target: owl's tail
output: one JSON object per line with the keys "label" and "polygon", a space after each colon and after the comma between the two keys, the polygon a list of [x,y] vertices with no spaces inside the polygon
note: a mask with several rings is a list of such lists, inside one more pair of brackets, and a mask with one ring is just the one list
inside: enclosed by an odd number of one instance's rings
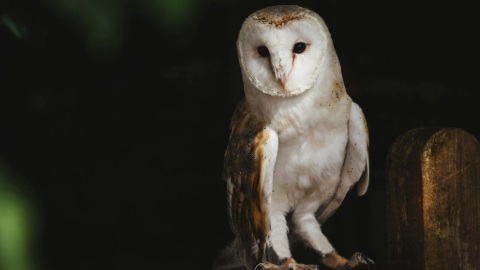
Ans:
{"label": "owl's tail", "polygon": [[246,270],[244,262],[243,254],[239,254],[238,245],[236,239],[235,239],[225,247],[219,252],[214,260],[212,270]]}

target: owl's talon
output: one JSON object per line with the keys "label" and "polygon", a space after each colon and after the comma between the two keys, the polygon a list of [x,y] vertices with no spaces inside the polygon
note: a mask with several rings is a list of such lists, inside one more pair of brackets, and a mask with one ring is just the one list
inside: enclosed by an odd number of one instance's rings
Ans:
{"label": "owl's talon", "polygon": [[277,265],[267,262],[263,263],[262,265],[264,270],[318,270],[319,268],[315,265],[307,265],[299,263],[298,263],[292,258],[288,258],[288,259],[284,261],[281,265]]}
{"label": "owl's talon", "polygon": [[362,265],[366,265],[368,270],[374,270],[376,269],[375,262],[371,259],[362,253],[358,252],[357,251],[357,256],[360,256],[363,261],[364,264]]}
{"label": "owl's talon", "polygon": [[359,267],[366,266],[368,270],[375,270],[375,262],[361,252],[357,252],[353,254],[349,260],[349,265],[354,269]]}
{"label": "owl's talon", "polygon": [[327,269],[340,270],[361,269],[358,267],[362,267],[366,266],[368,270],[375,270],[375,262],[360,252],[355,253],[348,259],[343,257],[335,251],[329,254],[322,258],[322,263]]}

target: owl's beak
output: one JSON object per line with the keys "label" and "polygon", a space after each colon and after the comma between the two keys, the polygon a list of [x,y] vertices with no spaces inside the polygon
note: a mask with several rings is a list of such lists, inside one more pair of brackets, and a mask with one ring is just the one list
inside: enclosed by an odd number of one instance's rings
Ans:
{"label": "owl's beak", "polygon": [[285,90],[285,88],[289,75],[291,67],[287,64],[290,63],[284,59],[281,58],[283,57],[272,57],[271,59],[271,63],[276,78],[281,85],[283,90]]}
{"label": "owl's beak", "polygon": [[281,85],[283,90],[285,90],[286,82],[287,84],[288,74],[283,65],[279,64],[277,65],[273,65],[273,68],[275,76],[277,80]]}
{"label": "owl's beak", "polygon": [[285,75],[280,78],[280,82],[282,86],[282,87],[285,91],[285,86],[287,79],[287,78]]}

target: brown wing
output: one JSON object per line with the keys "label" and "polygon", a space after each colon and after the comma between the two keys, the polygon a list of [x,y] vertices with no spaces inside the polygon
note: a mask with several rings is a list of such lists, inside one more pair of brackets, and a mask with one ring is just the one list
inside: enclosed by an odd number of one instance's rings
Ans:
{"label": "brown wing", "polygon": [[230,225],[240,244],[245,250],[247,254],[258,254],[254,260],[259,262],[264,260],[267,236],[269,229],[269,207],[271,198],[273,166],[275,162],[278,145],[278,139],[275,132],[270,129],[252,113],[248,105],[243,100],[237,107],[232,118],[230,138],[225,154],[223,178],[227,181],[227,199]]}

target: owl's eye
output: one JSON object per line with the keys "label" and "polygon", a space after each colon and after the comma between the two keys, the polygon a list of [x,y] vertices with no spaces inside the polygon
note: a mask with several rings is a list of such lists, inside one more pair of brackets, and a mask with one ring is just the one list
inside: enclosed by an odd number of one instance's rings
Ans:
{"label": "owl's eye", "polygon": [[295,44],[293,48],[293,52],[297,54],[300,54],[304,52],[306,48],[306,44],[302,42],[299,42]]}
{"label": "owl's eye", "polygon": [[260,56],[264,57],[268,57],[269,55],[269,51],[267,47],[265,46],[259,46],[257,49],[258,52]]}

